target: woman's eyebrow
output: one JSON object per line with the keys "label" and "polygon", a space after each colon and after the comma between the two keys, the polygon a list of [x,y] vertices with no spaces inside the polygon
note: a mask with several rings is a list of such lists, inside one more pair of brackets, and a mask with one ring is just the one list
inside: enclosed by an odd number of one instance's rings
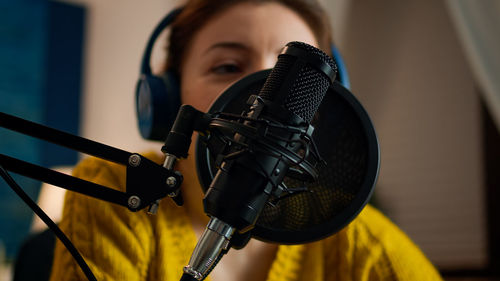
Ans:
{"label": "woman's eyebrow", "polygon": [[235,49],[239,50],[248,51],[249,49],[249,47],[243,43],[230,41],[224,41],[222,42],[218,42],[212,45],[205,50],[205,54],[215,49]]}

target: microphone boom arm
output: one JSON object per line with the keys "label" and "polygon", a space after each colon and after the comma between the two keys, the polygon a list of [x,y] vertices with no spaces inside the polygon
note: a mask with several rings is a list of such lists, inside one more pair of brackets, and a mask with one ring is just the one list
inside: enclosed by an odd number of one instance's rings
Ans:
{"label": "microphone boom arm", "polygon": [[0,126],[10,130],[40,139],[109,161],[126,166],[126,193],[114,189],[68,175],[24,161],[0,154],[0,165],[7,170],[35,179],[102,200],[124,206],[134,212],[149,206],[149,212],[155,213],[159,200],[167,196],[171,196],[178,205],[182,205],[182,198],[178,195],[183,176],[172,170],[173,167],[162,166],[136,153],[132,153],[48,127],[4,113],[0,111]]}

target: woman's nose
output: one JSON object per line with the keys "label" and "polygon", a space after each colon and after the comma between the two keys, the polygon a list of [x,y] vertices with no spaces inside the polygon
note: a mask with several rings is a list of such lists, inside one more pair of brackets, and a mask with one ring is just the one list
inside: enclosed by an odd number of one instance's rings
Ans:
{"label": "woman's nose", "polygon": [[268,54],[270,55],[263,56],[260,58],[256,64],[255,71],[258,71],[266,69],[270,69],[274,67],[276,63],[277,59],[277,55],[275,54]]}

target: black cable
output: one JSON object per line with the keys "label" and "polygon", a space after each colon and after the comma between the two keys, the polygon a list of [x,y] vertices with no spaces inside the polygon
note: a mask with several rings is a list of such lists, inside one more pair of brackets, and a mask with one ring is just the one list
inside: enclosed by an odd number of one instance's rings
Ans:
{"label": "black cable", "polygon": [[50,228],[67,249],[76,261],[89,281],[98,281],[95,277],[87,264],[83,258],[75,247],[69,239],[62,231],[45,213],[23,190],[15,181],[5,169],[1,164],[0,167],[0,174],[15,193],[23,200],[44,223]]}

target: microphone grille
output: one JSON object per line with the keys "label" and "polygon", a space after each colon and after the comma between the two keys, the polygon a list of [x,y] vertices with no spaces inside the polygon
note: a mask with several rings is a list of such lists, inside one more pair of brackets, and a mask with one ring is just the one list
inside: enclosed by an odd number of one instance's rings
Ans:
{"label": "microphone grille", "polygon": [[309,66],[305,66],[303,70],[299,74],[292,87],[285,101],[285,108],[299,116],[307,122],[311,121],[324,96],[330,85],[330,81],[322,75],[318,75],[318,71]]}
{"label": "microphone grille", "polygon": [[333,59],[321,50],[315,47],[302,42],[289,42],[281,55],[278,57],[278,61],[269,76],[259,94],[264,99],[269,100],[282,105],[286,109],[302,118],[305,122],[310,122],[318,108],[337,71],[337,67]]}
{"label": "microphone grille", "polygon": [[[299,73],[297,78],[291,88],[290,92],[285,101],[285,108],[296,114],[308,122],[310,122],[322,101],[323,97],[332,82],[317,69],[314,68],[307,64]],[[308,44],[301,42],[295,41],[287,44],[286,46],[290,48],[297,48],[305,51],[329,66],[337,74],[337,66],[331,57],[321,50]]]}
{"label": "microphone grille", "polygon": [[284,83],[284,82],[287,77],[285,74],[290,70],[296,61],[295,57],[288,56],[284,56],[280,55],[274,67],[268,77],[264,85],[258,94],[265,100],[274,101],[277,92],[281,87]]}
{"label": "microphone grille", "polygon": [[316,56],[322,61],[330,66],[336,72],[338,71],[337,66],[332,57],[327,54],[320,49],[317,48],[306,43],[297,41],[292,41],[294,42],[290,42],[285,46],[299,48],[312,54]]}

